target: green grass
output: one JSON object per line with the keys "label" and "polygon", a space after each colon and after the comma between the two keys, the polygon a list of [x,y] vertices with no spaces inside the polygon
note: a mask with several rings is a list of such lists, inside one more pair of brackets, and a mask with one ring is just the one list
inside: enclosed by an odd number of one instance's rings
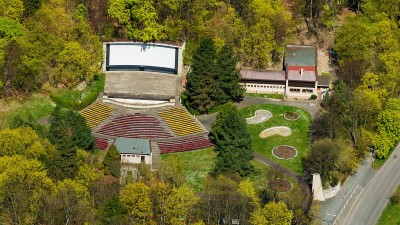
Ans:
{"label": "green grass", "polygon": [[104,74],[100,74],[97,79],[94,80],[90,86],[85,87],[82,91],[78,90],[63,88],[59,89],[55,92],[50,95],[51,99],[56,103],[61,106],[77,110],[83,109],[92,103],[96,100],[99,93],[100,92],[104,91],[105,76]]}
{"label": "green grass", "polygon": [[[400,204],[395,204],[390,201],[389,202],[382,214],[377,224],[378,225],[399,225],[400,223],[400,218],[399,214],[400,210]],[[400,187],[398,187],[397,189],[398,193],[400,191]]]}
{"label": "green grass", "polygon": [[258,97],[267,98],[280,99],[284,99],[284,95],[282,94],[269,94],[253,93],[246,93],[247,96]]}
{"label": "green grass", "polygon": [[198,191],[202,189],[204,184],[204,181],[206,177],[212,169],[216,158],[216,154],[213,147],[209,148],[194,151],[177,153],[167,154],[161,155],[162,160],[166,160],[170,156],[174,154],[178,155],[183,164],[184,174],[188,183],[194,190]]}
{"label": "green grass", "polygon": [[37,120],[45,116],[50,115],[54,107],[54,105],[48,97],[38,94],[36,94],[20,102],[15,99],[8,100],[2,99],[0,103],[0,128],[4,128],[8,126],[13,118],[18,115],[23,118],[27,118],[31,116],[36,120]]}
{"label": "green grass", "polygon": [[[265,109],[269,111],[273,114],[272,118],[265,122],[253,125],[247,125],[252,139],[252,145],[254,150],[259,153],[298,173],[302,174],[304,170],[302,163],[303,158],[306,156],[309,148],[309,129],[311,122],[311,116],[305,111],[295,107],[267,104],[260,105],[255,105],[244,108],[240,110],[241,115],[244,119],[253,116],[255,111],[261,109]],[[272,149],[279,145],[288,145],[296,148],[298,152],[297,156],[293,159],[285,160],[278,159],[272,155]],[[292,130],[292,134],[287,137],[276,135],[263,139],[258,136],[263,130],[275,126],[289,126]],[[286,112],[291,112],[293,111],[297,112],[301,117],[295,121],[288,121],[282,116]]]}

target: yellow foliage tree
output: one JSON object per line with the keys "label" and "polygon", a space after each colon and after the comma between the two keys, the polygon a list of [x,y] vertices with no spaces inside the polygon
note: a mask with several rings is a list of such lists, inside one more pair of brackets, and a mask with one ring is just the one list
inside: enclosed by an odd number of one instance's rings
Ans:
{"label": "yellow foliage tree", "polygon": [[263,208],[259,209],[254,212],[253,213],[251,217],[251,224],[256,225],[290,225],[291,223],[292,213],[283,202],[268,202]]}
{"label": "yellow foliage tree", "polygon": [[150,195],[150,187],[140,182],[133,184],[129,184],[120,192],[120,196],[121,202],[125,205],[128,210],[128,215],[133,219],[134,224],[149,225],[155,225],[153,218],[152,220],[153,215],[151,207],[152,205]]}

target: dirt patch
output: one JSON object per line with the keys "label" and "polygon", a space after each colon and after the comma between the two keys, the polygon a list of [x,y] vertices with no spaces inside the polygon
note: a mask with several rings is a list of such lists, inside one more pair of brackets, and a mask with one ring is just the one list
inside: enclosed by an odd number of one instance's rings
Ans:
{"label": "dirt patch", "polygon": [[288,180],[283,178],[275,178],[277,179],[270,180],[268,183],[268,187],[272,190],[278,192],[286,192],[290,191],[293,187],[292,183]]}
{"label": "dirt patch", "polygon": [[284,118],[287,120],[295,120],[299,119],[300,115],[296,112],[287,112],[284,114]]}
{"label": "dirt patch", "polygon": [[289,127],[285,126],[275,126],[277,127],[272,127],[264,130],[259,134],[260,138],[266,138],[274,135],[289,136],[292,134],[292,130]]}
{"label": "dirt patch", "polygon": [[268,120],[272,117],[272,113],[270,111],[266,110],[256,110],[255,112],[255,116],[248,118],[246,118],[246,122],[249,124],[256,124],[261,123]]}
{"label": "dirt patch", "polygon": [[297,156],[297,151],[294,147],[283,145],[279,146],[277,146],[273,148],[272,152],[274,156],[280,159],[291,159]]}

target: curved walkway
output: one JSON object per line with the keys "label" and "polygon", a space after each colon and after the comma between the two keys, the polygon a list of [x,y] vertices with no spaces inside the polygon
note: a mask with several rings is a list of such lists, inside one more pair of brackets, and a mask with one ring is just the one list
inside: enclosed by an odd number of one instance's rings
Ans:
{"label": "curved walkway", "polygon": [[272,99],[257,97],[245,96],[243,100],[239,103],[235,103],[239,108],[243,108],[248,106],[260,104],[274,104],[281,105],[294,106],[302,109],[309,113],[313,119],[319,112],[321,107],[320,106],[320,101],[318,100],[310,100],[306,101],[290,99],[278,100],[280,99]]}

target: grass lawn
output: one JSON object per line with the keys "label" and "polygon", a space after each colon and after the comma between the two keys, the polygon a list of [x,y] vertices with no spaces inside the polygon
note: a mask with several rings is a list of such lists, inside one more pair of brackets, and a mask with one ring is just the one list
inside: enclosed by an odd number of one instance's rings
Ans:
{"label": "grass lawn", "polygon": [[169,154],[165,154],[161,155],[161,159],[164,160],[170,156],[174,154],[178,155],[183,164],[183,168],[187,183],[196,191],[202,190],[204,183],[204,179],[209,173],[212,169],[216,158],[216,154],[213,147],[209,148],[198,150],[187,152],[175,153]]}
{"label": "grass lawn", "polygon": [[252,93],[246,93],[247,96],[258,97],[267,98],[280,99],[284,99],[284,98],[283,94],[268,94]]}
{"label": "grass lawn", "polygon": [[58,89],[50,95],[51,99],[56,103],[61,106],[78,110],[85,108],[96,100],[100,92],[104,91],[105,75],[101,73],[91,84],[90,86],[86,86],[83,90],[70,89],[66,88],[60,88]]}
{"label": "grass lawn", "polygon": [[[399,214],[400,210],[400,204],[394,204],[390,200],[378,221],[377,225],[399,225],[400,223],[400,218]],[[398,193],[400,191],[400,187],[398,187],[397,190]]]}
{"label": "grass lawn", "polygon": [[[248,127],[252,140],[253,149],[257,152],[300,174],[304,172],[302,164],[302,160],[308,152],[309,146],[309,128],[311,124],[311,116],[303,110],[295,107],[269,104],[263,104],[259,105],[255,105],[244,108],[240,110],[241,116],[244,118],[253,117],[256,110],[263,109],[270,111],[273,115],[269,120],[258,124],[248,125]],[[273,148],[279,145],[288,145],[297,148],[297,155],[295,158],[288,160],[281,160],[273,156],[272,151]],[[291,128],[292,132],[290,136],[286,137],[275,135],[264,139],[259,137],[259,135],[263,130],[275,126],[287,126]],[[298,113],[300,116],[299,120],[293,121],[286,120],[282,115],[286,112],[293,112],[293,111]]]}
{"label": "grass lawn", "polygon": [[20,102],[14,98],[10,99],[2,99],[0,102],[0,128],[4,128],[8,126],[10,121],[17,115],[19,115],[26,118],[30,115],[36,120],[48,115],[50,115],[54,107],[54,105],[49,98],[40,94],[36,94]]}

